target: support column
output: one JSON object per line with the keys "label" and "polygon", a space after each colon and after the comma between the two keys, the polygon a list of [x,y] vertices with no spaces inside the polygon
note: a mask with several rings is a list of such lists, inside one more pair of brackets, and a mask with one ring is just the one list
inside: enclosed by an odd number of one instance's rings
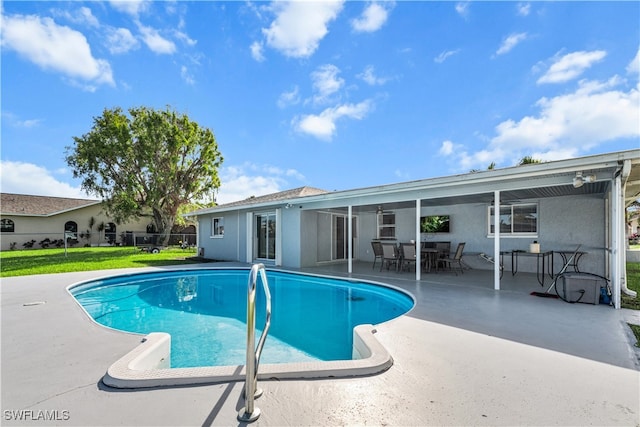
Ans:
{"label": "support column", "polygon": [[621,273],[625,267],[622,263],[625,257],[623,255],[625,248],[624,239],[621,237],[625,235],[624,224],[624,205],[620,175],[618,174],[614,179],[611,197],[611,220],[612,224],[611,231],[611,251],[609,255],[611,262],[611,278],[612,298],[615,309],[620,309],[621,305]]}
{"label": "support column", "polygon": [[500,191],[496,190],[494,193],[494,290],[500,290]]}
{"label": "support column", "polygon": [[347,227],[348,233],[348,243],[347,247],[348,253],[348,272],[350,275],[353,271],[352,259],[353,255],[353,232],[352,209],[352,205],[348,205],[348,223]]}
{"label": "support column", "polygon": [[415,227],[416,225],[415,231],[416,235],[415,239],[416,245],[416,261],[415,265],[416,273],[416,281],[421,280],[421,250],[420,229],[421,203],[420,199],[416,199],[416,216]]}

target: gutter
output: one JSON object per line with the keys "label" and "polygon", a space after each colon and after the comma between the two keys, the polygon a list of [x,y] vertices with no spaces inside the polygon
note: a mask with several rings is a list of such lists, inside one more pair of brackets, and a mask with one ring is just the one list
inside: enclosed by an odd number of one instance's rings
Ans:
{"label": "gutter", "polygon": [[[619,171],[623,184],[623,189],[622,193],[623,201],[623,208],[624,206],[624,196],[626,193],[626,187],[627,181],[631,171],[631,160],[624,160],[622,163],[622,167]],[[624,280],[621,281],[621,291],[626,295],[635,298],[637,297],[637,292],[627,288],[627,283],[626,267],[625,270]],[[626,249],[625,251],[625,266],[626,264]],[[626,223],[626,217],[625,219],[625,225]],[[625,240],[627,237],[625,234]]]}

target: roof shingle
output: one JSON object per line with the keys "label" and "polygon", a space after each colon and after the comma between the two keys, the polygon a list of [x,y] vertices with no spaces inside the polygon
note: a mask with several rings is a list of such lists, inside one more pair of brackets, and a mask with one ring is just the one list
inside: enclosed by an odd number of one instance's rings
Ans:
{"label": "roof shingle", "polygon": [[99,200],[53,197],[28,195],[8,193],[0,193],[0,214],[5,215],[46,216],[53,215],[62,212],[85,207],[101,203]]}

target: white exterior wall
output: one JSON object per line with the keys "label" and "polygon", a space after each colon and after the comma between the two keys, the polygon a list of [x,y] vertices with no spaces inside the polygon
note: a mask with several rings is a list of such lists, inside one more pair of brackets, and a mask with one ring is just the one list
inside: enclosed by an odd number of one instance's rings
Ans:
{"label": "white exterior wall", "polygon": [[[536,240],[541,244],[541,250],[574,250],[579,243],[587,254],[580,260],[580,266],[583,271],[599,274],[605,274],[605,203],[603,199],[585,196],[547,198],[520,202],[538,204],[539,228],[537,236],[513,237],[502,235],[500,243],[502,250],[528,250],[529,244]],[[459,242],[465,242],[465,262],[473,268],[492,269],[493,265],[472,254],[480,253],[493,254],[494,240],[488,233],[488,205],[480,203],[421,208],[421,215],[450,215],[451,233],[421,234],[420,241],[450,241],[453,252]],[[290,268],[313,267],[323,260],[318,260],[318,245],[330,237],[330,221],[321,222],[326,215],[318,215],[319,211],[294,208],[282,210],[282,221],[278,225],[282,234],[282,265]],[[211,230],[211,215],[200,216],[200,241],[207,258],[245,261],[246,247],[246,213],[227,212],[215,215],[225,217],[225,236],[221,239],[210,238]],[[358,242],[354,256],[356,260],[373,261],[370,241],[376,237],[377,218],[374,212],[358,213]],[[401,242],[415,241],[415,208],[396,209],[396,241]],[[519,271],[536,272],[535,258],[519,257]],[[511,256],[504,256],[505,274],[511,272]],[[561,258],[556,254],[554,267],[557,272],[562,266]]]}
{"label": "white exterior wall", "polygon": [[[89,230],[89,223],[91,216],[95,220],[91,239],[79,239],[78,247],[87,244],[108,244],[103,232],[98,232],[97,228],[100,223],[116,222],[105,215],[100,205],[93,205],[83,208],[75,209],[71,211],[46,217],[9,215],[2,215],[3,219],[13,220],[15,228],[15,232],[2,232],[1,237],[1,250],[9,250],[12,243],[16,242],[16,249],[23,249],[23,243],[36,239],[35,248],[40,248],[39,242],[47,238],[51,240],[64,239],[64,227],[66,222],[73,221],[77,224],[79,234]],[[120,242],[120,234],[126,231],[146,233],[146,226],[151,222],[150,218],[137,221],[131,221],[120,225],[116,223],[116,240]]]}

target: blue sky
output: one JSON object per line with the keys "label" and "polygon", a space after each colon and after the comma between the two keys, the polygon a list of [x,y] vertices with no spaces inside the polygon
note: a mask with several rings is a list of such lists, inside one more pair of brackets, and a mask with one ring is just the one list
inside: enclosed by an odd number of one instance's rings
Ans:
{"label": "blue sky", "polygon": [[553,160],[640,147],[640,2],[629,2],[235,2],[131,1],[123,2],[5,1],[2,5],[1,183],[3,192],[86,198],[64,160],[65,147],[91,128],[93,117],[100,116],[105,108],[144,106],[162,109],[168,106],[213,130],[224,159],[218,201],[222,203],[306,185],[333,191],[463,173],[495,163],[497,167],[513,166],[524,156]]}

